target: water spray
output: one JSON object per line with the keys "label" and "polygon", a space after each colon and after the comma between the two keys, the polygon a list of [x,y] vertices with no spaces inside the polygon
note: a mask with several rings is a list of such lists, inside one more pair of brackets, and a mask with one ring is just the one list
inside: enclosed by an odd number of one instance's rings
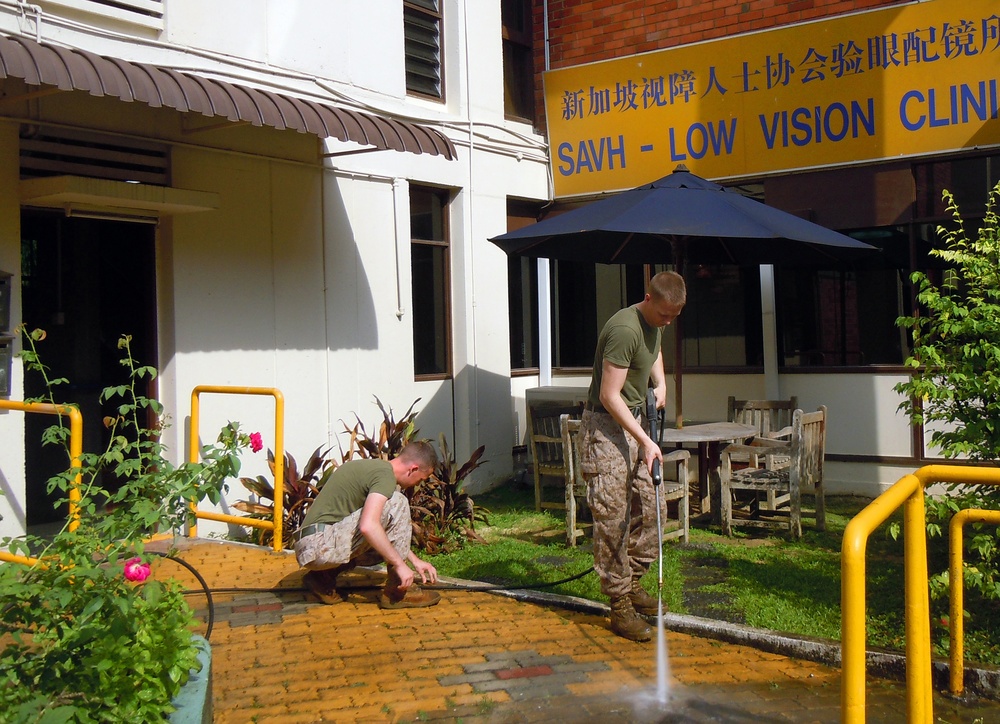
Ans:
{"label": "water spray", "polygon": [[[663,616],[663,531],[661,517],[660,487],[662,482],[662,471],[661,462],[658,458],[653,460],[652,479],[655,496],[658,549],[658,568],[657,591],[658,606],[657,625],[657,700],[661,705],[667,703],[669,698],[668,667]],[[650,437],[659,448],[662,442],[662,426],[657,409],[654,390],[650,387],[647,391],[646,414],[649,426]]]}

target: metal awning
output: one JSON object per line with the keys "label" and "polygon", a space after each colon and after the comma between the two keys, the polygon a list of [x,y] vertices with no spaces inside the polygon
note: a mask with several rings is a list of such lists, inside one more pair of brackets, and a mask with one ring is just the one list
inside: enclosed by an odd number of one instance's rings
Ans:
{"label": "metal awning", "polygon": [[81,49],[70,49],[21,37],[0,35],[0,78],[18,78],[33,86],[53,86],[63,91],[84,90],[94,96],[111,96],[127,102],[138,101],[153,107],[170,107],[182,112],[195,112],[212,117],[223,117],[231,121],[291,130],[360,144],[378,149],[439,155],[451,160],[457,157],[452,141],[439,132],[413,123],[336,107],[304,99],[206,77],[194,73],[98,55]]}

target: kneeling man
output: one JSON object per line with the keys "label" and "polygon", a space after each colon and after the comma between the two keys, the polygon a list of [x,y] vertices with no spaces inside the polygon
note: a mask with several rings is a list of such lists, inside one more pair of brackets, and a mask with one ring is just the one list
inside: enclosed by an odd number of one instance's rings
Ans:
{"label": "kneeling man", "polygon": [[433,566],[417,557],[410,549],[412,529],[409,501],[400,489],[411,489],[431,476],[437,464],[437,456],[432,445],[421,440],[407,444],[393,460],[365,459],[345,462],[334,471],[309,508],[295,546],[297,562],[308,570],[303,579],[305,586],[325,604],[337,603],[345,599],[336,589],[337,575],[360,565],[376,565],[384,561],[387,566],[387,580],[379,601],[380,608],[409,608],[432,606],[440,601],[440,593],[422,590],[414,584],[414,569],[424,583],[437,583],[437,572]]}

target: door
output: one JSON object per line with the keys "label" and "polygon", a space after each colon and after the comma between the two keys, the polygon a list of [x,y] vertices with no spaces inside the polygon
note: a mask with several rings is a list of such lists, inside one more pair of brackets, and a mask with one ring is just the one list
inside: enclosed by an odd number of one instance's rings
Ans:
{"label": "door", "polygon": [[[55,402],[78,404],[84,420],[84,452],[100,452],[107,448],[108,433],[101,420],[114,412],[115,402],[101,404],[99,395],[106,386],[125,384],[130,378],[117,343],[122,334],[132,336],[131,349],[137,364],[156,366],[155,226],[144,223],[68,217],[60,213],[25,210],[22,214],[22,320],[29,329],[44,328],[47,337],[36,345],[42,363],[48,367],[50,379],[66,378],[67,383],[54,387]],[[64,520],[67,507],[55,505],[61,495],[47,492],[47,479],[69,467],[66,452],[59,447],[40,444],[43,431],[57,419],[49,415],[27,414],[25,421],[26,493],[26,524],[35,526]],[[47,393],[40,373],[25,371],[25,399],[41,397]],[[144,381],[139,394],[155,397],[155,382]],[[106,474],[98,484],[112,490],[117,486],[112,476]]]}

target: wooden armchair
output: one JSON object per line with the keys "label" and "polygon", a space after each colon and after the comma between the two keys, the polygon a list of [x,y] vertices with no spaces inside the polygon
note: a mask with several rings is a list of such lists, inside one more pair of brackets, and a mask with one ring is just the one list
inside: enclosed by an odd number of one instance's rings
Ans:
{"label": "wooden armchair", "polygon": [[[738,400],[731,395],[728,399],[727,421],[751,425],[757,428],[757,438],[771,438],[776,432],[786,429],[791,425],[793,412],[798,406],[797,396],[793,396],[786,400]],[[731,459],[735,469],[746,467],[761,467],[758,454],[750,453],[748,454],[734,454]],[[767,496],[767,507],[774,509],[787,503],[787,497],[782,499],[776,498],[772,490]],[[754,441],[751,445],[757,445]]]}
{"label": "wooden armchair", "polygon": [[563,440],[560,428],[560,418],[564,413],[573,419],[579,419],[582,414],[583,406],[548,403],[541,403],[529,407],[527,416],[529,445],[532,461],[535,495],[535,509],[540,512],[543,508],[563,509],[564,502],[544,502],[543,483],[545,478],[552,478],[559,487],[563,487],[566,479],[566,466],[563,449]]}
{"label": "wooden armchair", "polygon": [[781,430],[791,425],[793,412],[798,406],[797,397],[793,396],[787,400],[738,400],[733,396],[729,396],[727,421],[752,425],[757,428],[759,437],[771,437],[773,433]]}
{"label": "wooden armchair", "polygon": [[[784,430],[772,432],[772,438],[758,438],[755,445],[733,444],[723,449],[721,456],[721,469],[722,527],[724,535],[732,535],[732,525],[763,527],[787,527],[795,538],[801,537],[801,518],[805,515],[815,517],[817,530],[825,530],[825,507],[823,495],[823,472],[827,411],[824,405],[815,412],[806,413],[798,409],[793,412],[791,425]],[[734,470],[732,463],[733,455],[756,455],[766,460],[764,467],[750,467]],[[752,493],[745,517],[734,515],[733,506],[734,495],[746,491]],[[801,493],[804,487],[812,485],[815,493],[815,511],[803,511],[801,505]],[[761,507],[759,503],[761,496],[771,496],[782,502],[772,507]]]}
{"label": "wooden armchair", "polygon": [[[686,450],[676,450],[663,455],[663,479],[660,485],[660,500],[663,507],[661,520],[664,530],[663,539],[679,538],[686,543],[689,539],[689,501],[688,468],[690,452]],[[576,546],[576,539],[584,535],[584,531],[577,525],[577,498],[586,499],[587,486],[580,471],[579,436],[581,421],[564,414],[560,419],[564,449],[564,458],[567,462],[566,479],[567,546]],[[676,480],[670,480],[665,476],[671,463],[676,463]],[[677,518],[671,518],[668,514],[670,502],[677,502]]]}

